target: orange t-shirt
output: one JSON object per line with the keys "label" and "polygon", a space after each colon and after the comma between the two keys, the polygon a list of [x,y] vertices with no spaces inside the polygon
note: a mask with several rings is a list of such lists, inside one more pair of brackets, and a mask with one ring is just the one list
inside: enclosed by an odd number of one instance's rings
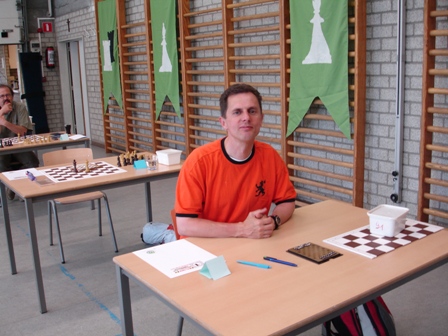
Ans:
{"label": "orange t-shirt", "polygon": [[261,142],[255,141],[251,156],[246,161],[240,162],[232,160],[225,151],[224,138],[195,149],[189,156],[183,165],[177,181],[175,211],[177,217],[199,217],[219,222],[234,223],[240,222],[246,219],[249,212],[264,208],[269,210],[272,203],[279,204],[285,202],[295,202],[296,192],[289,178],[288,171],[284,162],[273,147]]}

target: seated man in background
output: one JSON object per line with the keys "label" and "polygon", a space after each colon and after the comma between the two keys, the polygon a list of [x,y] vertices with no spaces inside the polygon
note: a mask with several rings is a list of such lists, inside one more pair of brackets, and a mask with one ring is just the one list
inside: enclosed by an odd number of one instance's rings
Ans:
{"label": "seated man in background", "polygon": [[[279,226],[290,218],[295,208],[296,192],[290,180],[287,168],[283,160],[272,146],[255,140],[260,130],[263,118],[260,93],[248,84],[236,84],[231,86],[221,95],[220,102],[221,115],[219,119],[222,126],[227,131],[227,136],[197,148],[187,158],[181,170],[177,183],[175,208],[178,233],[182,236],[207,237],[226,237],[269,238]],[[273,202],[275,206],[270,217],[269,211]]]}
{"label": "seated man in background", "polygon": [[[32,131],[32,126],[26,106],[22,103],[16,102],[13,99],[14,92],[10,86],[4,84],[0,84],[0,141],[5,138],[17,137],[18,134],[22,136],[29,131]],[[0,172],[3,172],[12,170],[11,163],[14,162],[19,162],[21,165],[20,169],[39,167],[39,161],[34,152],[30,151],[31,152],[26,152],[4,155],[0,155]],[[15,196],[14,192],[8,189],[6,194],[11,201]]]}

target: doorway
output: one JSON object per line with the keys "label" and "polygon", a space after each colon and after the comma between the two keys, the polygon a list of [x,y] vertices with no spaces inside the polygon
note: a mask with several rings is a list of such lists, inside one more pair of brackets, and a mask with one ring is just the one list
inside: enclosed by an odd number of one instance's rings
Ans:
{"label": "doorway", "polygon": [[71,124],[71,133],[76,134],[83,134],[90,138],[90,123],[88,110],[87,91],[84,51],[84,44],[82,39],[78,40],[64,41],[59,42],[59,61],[60,67],[62,100],[64,120],[64,125]]}

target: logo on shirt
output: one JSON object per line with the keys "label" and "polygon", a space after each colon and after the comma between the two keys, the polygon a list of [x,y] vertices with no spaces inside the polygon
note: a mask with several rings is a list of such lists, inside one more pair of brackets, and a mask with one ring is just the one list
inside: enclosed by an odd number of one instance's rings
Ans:
{"label": "logo on shirt", "polygon": [[264,186],[266,182],[267,181],[263,180],[257,185],[256,186],[256,197],[261,196],[259,195],[264,196],[265,194]]}

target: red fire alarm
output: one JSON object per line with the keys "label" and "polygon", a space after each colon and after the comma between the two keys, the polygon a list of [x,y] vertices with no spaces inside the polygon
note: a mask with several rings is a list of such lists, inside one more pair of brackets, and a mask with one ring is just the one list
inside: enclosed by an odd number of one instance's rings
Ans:
{"label": "red fire alarm", "polygon": [[53,31],[53,27],[52,22],[43,22],[42,25],[42,29],[44,33],[48,32],[52,32]]}

